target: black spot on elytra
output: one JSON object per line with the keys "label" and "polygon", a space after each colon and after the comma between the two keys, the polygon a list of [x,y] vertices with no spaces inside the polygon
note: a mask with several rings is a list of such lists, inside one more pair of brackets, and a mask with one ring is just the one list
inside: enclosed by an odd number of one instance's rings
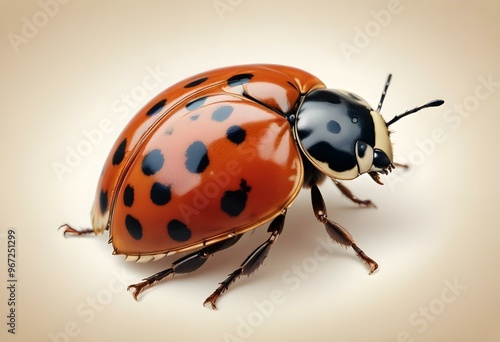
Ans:
{"label": "black spot on elytra", "polygon": [[187,104],[186,105],[186,109],[190,111],[194,110],[202,106],[205,102],[207,98],[208,97],[202,97],[192,101]]}
{"label": "black spot on elytra", "polygon": [[227,139],[236,144],[240,144],[245,140],[246,136],[246,131],[242,128],[240,126],[234,125],[230,127],[229,127],[226,133],[226,135]]}
{"label": "black spot on elytra", "polygon": [[162,167],[164,163],[164,158],[160,150],[159,149],[155,149],[148,153],[144,158],[142,164],[142,170],[145,175],[149,176],[154,174],[159,171]]}
{"label": "black spot on elytra", "polygon": [[191,121],[195,121],[198,120],[200,115],[198,114],[194,115],[193,114],[190,118]]}
{"label": "black spot on elytra", "polygon": [[167,129],[165,133],[165,134],[169,135],[173,135],[172,134],[174,130],[171,126],[170,128]]}
{"label": "black spot on elytra", "polygon": [[234,109],[232,106],[225,105],[218,108],[212,113],[212,117],[211,118],[212,120],[217,122],[221,122],[225,120],[230,116]]}
{"label": "black spot on elytra", "polygon": [[125,223],[127,230],[132,237],[136,240],[140,240],[142,237],[142,226],[138,220],[132,216],[131,215],[127,215],[125,221]]}
{"label": "black spot on elytra", "polygon": [[203,83],[204,82],[209,78],[207,77],[204,77],[200,78],[191,82],[184,86],[184,88],[191,88]]}
{"label": "black spot on elytra", "polygon": [[227,80],[228,85],[231,87],[232,87],[244,84],[249,82],[254,75],[250,73],[243,73],[245,74],[241,74],[235,75],[231,77]]}
{"label": "black spot on elytra", "polygon": [[336,121],[334,120],[330,120],[327,124],[327,129],[330,133],[335,134],[337,134],[341,132],[341,128],[340,124]]}
{"label": "black spot on elytra", "polygon": [[221,200],[221,210],[233,217],[239,216],[245,208],[248,197],[247,193],[251,191],[251,187],[247,185],[247,181],[245,179],[241,179],[240,185],[240,189],[235,191],[231,190],[225,192]]}
{"label": "black spot on elytra", "polygon": [[156,182],[152,185],[152,187],[150,193],[150,197],[153,203],[157,205],[164,205],[168,203],[171,199],[171,185],[166,185]]}
{"label": "black spot on elytra", "polygon": [[185,165],[188,170],[193,173],[202,173],[206,168],[209,164],[208,152],[206,146],[200,141],[194,141],[188,148],[185,153],[186,159]]}
{"label": "black spot on elytra", "polygon": [[123,161],[125,154],[127,142],[127,141],[126,137],[120,144],[117,148],[113,156],[112,163],[113,165],[117,165],[121,163]]}
{"label": "black spot on elytra", "polygon": [[108,201],[107,192],[104,192],[102,189],[99,196],[99,205],[101,213],[103,214],[106,212],[108,205]]}
{"label": "black spot on elytra", "polygon": [[191,230],[182,222],[178,220],[174,219],[167,224],[167,231],[170,237],[174,240],[178,242],[184,242],[190,239],[191,237]]}
{"label": "black spot on elytra", "polygon": [[168,100],[165,99],[161,100],[149,109],[146,114],[147,116],[151,116],[156,114],[160,112],[161,110],[165,105],[167,101]]}
{"label": "black spot on elytra", "polygon": [[134,188],[129,184],[128,184],[125,189],[123,195],[124,206],[130,207],[133,205],[134,199]]}

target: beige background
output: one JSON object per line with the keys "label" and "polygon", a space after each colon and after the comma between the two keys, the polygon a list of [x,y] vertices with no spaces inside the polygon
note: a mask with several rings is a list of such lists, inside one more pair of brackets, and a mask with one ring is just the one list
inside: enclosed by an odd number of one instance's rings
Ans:
{"label": "beige background", "polygon": [[[0,10],[0,130],[1,175],[0,232],[0,336],[1,341],[94,341],[109,338],[118,341],[387,341],[500,341],[499,247],[498,144],[500,96],[499,2],[495,1],[458,2],[454,1],[291,1],[237,0],[163,1],[1,1]],[[362,248],[381,265],[372,277],[351,251],[326,244],[327,234],[311,213],[308,191],[301,194],[288,215],[286,230],[261,269],[250,279],[242,279],[220,300],[218,313],[200,305],[217,285],[266,235],[264,228],[242,239],[238,247],[221,253],[195,274],[175,278],[146,293],[137,304],[125,290],[127,285],[166,267],[173,259],[145,265],[125,263],[121,257],[113,257],[106,238],[64,239],[56,228],[65,221],[83,227],[90,225],[89,213],[102,163],[120,130],[135,111],[165,87],[195,73],[216,67],[253,62],[281,63],[302,68],[320,77],[329,87],[349,89],[376,106],[387,73],[395,74],[383,110],[386,118],[437,97],[447,100],[444,107],[423,112],[395,124],[393,139],[398,160],[411,162],[413,170],[384,177],[386,187],[377,186],[366,176],[349,183],[355,194],[375,200],[379,209],[356,209],[328,183],[323,187],[331,217],[348,227]],[[6,333],[7,303],[6,236],[10,226],[17,231],[17,336]],[[67,165],[67,172],[57,175],[53,165]],[[79,148],[84,155],[71,154]]]}

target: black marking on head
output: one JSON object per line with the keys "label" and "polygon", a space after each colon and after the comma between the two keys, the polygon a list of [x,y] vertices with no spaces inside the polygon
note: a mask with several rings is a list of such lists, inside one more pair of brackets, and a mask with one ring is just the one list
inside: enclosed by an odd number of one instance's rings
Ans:
{"label": "black marking on head", "polygon": [[184,86],[184,88],[191,88],[203,83],[204,82],[209,78],[207,77],[203,77],[196,80],[195,80]]}
{"label": "black marking on head", "polygon": [[340,124],[336,121],[334,120],[330,120],[327,124],[327,129],[330,133],[335,134],[337,134],[341,132],[341,128]]}
{"label": "black marking on head", "polygon": [[107,192],[101,189],[101,191],[99,197],[99,205],[101,213],[104,214],[106,211],[108,207],[108,201]]}
{"label": "black marking on head", "polygon": [[206,169],[209,164],[209,160],[208,153],[206,146],[200,141],[194,141],[188,148],[185,153],[186,159],[185,165],[188,170],[193,173],[202,173]]}
{"label": "black marking on head", "polygon": [[363,141],[369,146],[375,146],[375,129],[370,110],[366,105],[356,100],[351,96],[335,90],[327,89],[318,89],[307,94],[298,112],[297,121],[297,131],[300,143],[306,154],[314,160],[327,164],[330,169],[337,172],[352,170],[357,165],[356,152],[356,142]]}
{"label": "black marking on head", "polygon": [[302,129],[298,130],[298,136],[300,140],[306,139],[309,136],[313,133],[312,129]]}
{"label": "black marking on head", "polygon": [[134,199],[134,189],[129,183],[125,188],[123,196],[124,205],[128,207],[130,207],[133,205]]}
{"label": "black marking on head", "polygon": [[232,87],[244,84],[249,82],[254,75],[250,73],[243,73],[245,74],[241,74],[235,75],[231,77],[227,80],[228,85],[231,87]]}
{"label": "black marking on head", "polygon": [[149,176],[154,174],[160,170],[163,166],[164,162],[164,158],[160,150],[158,149],[154,149],[145,156],[142,163],[142,171],[145,175]]}
{"label": "black marking on head", "polygon": [[367,150],[368,146],[367,144],[361,141],[358,141],[357,148],[357,153],[360,158],[362,158],[364,157]]}
{"label": "black marking on head", "polygon": [[125,154],[127,142],[127,141],[126,137],[120,144],[117,148],[113,156],[112,163],[113,165],[117,165],[121,163],[123,161]]}
{"label": "black marking on head", "polygon": [[321,141],[308,148],[307,151],[313,158],[319,161],[327,163],[330,169],[335,171],[340,172],[346,171],[351,169],[357,165],[356,157],[350,153],[335,148],[327,142]]}
{"label": "black marking on head", "polygon": [[327,89],[320,89],[310,92],[307,96],[307,100],[310,101],[321,102],[325,102],[333,104],[340,104],[341,102],[341,97],[337,93],[330,91]]}
{"label": "black marking on head", "polygon": [[241,179],[240,185],[240,189],[234,191],[230,190],[225,192],[221,200],[221,210],[233,217],[239,216],[245,208],[248,197],[247,193],[251,191],[252,187],[248,186],[246,179]]}
{"label": "black marking on head", "polygon": [[244,141],[246,137],[246,130],[237,125],[232,125],[234,126],[229,127],[226,133],[226,135],[227,139],[236,144],[240,144]]}
{"label": "black marking on head", "polygon": [[185,106],[187,110],[191,111],[196,109],[202,106],[205,102],[207,98],[208,97],[202,97],[191,101]]}
{"label": "black marking on head", "polygon": [[222,122],[226,120],[230,116],[234,109],[232,106],[227,105],[217,108],[212,114],[212,120],[218,122]]}
{"label": "black marking on head", "polygon": [[157,205],[164,205],[168,203],[171,199],[171,185],[166,185],[156,182],[152,185],[152,187],[150,193],[150,197],[153,203]]}
{"label": "black marking on head", "polygon": [[147,116],[151,116],[159,113],[161,110],[165,105],[167,101],[168,100],[164,99],[162,100],[161,100],[149,109],[146,114]]}
{"label": "black marking on head", "polygon": [[140,240],[142,237],[142,226],[139,221],[139,220],[130,215],[126,215],[125,223],[127,230],[132,237],[136,240]]}
{"label": "black marking on head", "polygon": [[178,220],[175,219],[170,221],[167,225],[167,231],[170,237],[175,241],[179,242],[183,242],[188,241],[191,237],[191,230],[182,222]]}

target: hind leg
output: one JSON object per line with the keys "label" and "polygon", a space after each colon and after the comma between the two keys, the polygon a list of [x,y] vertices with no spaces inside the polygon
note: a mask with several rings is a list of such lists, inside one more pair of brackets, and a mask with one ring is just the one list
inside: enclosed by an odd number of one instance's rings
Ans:
{"label": "hind leg", "polygon": [[148,288],[152,286],[167,276],[170,275],[180,274],[193,272],[202,266],[208,259],[212,255],[217,252],[228,248],[236,243],[240,239],[242,235],[237,235],[237,236],[218,242],[192,253],[188,254],[172,263],[171,268],[166,269],[151,276],[143,279],[143,281],[129,286],[126,290],[134,289],[132,296],[137,300],[138,295]]}
{"label": "hind leg", "polygon": [[88,234],[95,233],[93,229],[76,229],[67,224],[64,224],[60,226],[59,229],[64,228],[64,232],[63,233],[64,237],[67,237],[67,235],[79,236]]}

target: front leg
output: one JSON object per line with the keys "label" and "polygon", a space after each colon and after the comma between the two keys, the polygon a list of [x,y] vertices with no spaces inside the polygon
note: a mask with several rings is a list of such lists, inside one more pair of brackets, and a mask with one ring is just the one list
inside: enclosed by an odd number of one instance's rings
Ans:
{"label": "front leg", "polygon": [[374,260],[370,258],[358,247],[350,233],[342,226],[328,219],[326,207],[322,196],[317,186],[315,185],[311,187],[311,198],[314,212],[317,219],[324,224],[328,234],[335,242],[347,247],[352,247],[360,259],[370,267],[370,271],[369,274],[371,274],[378,268],[378,264]]}

